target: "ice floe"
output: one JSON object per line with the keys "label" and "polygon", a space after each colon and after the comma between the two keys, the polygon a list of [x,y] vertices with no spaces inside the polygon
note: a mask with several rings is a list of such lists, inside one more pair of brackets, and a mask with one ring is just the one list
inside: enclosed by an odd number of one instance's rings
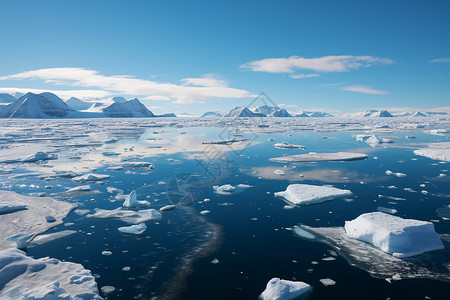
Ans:
{"label": "ice floe", "polygon": [[158,210],[162,212],[164,211],[168,211],[176,208],[176,206],[174,205],[166,205],[162,207]]}
{"label": "ice floe", "polygon": [[33,259],[20,250],[12,248],[0,250],[0,299],[88,299],[103,299],[99,296],[96,283],[94,278],[89,270],[84,269],[82,265],[69,262],[63,262],[54,258],[47,258]]}
{"label": "ice floe", "polygon": [[331,200],[338,198],[352,195],[352,192],[349,190],[345,190],[332,187],[328,186],[322,186],[303,184],[292,184],[287,187],[286,191],[281,192],[277,192],[273,195],[276,197],[282,198],[292,204],[297,205],[305,205],[319,203]]}
{"label": "ice floe", "polygon": [[280,142],[282,143],[278,143],[274,144],[274,147],[281,149],[303,149],[306,147],[301,145],[296,145],[285,142]]}
{"label": "ice floe", "polygon": [[91,174],[86,174],[81,176],[73,177],[72,180],[76,182],[91,182],[103,180],[110,178],[110,175],[104,174],[95,174],[89,173]]}
{"label": "ice floe", "polygon": [[[31,237],[44,232],[62,223],[62,219],[66,217],[76,206],[76,205],[67,202],[59,201],[49,197],[37,197],[25,196],[9,191],[0,191],[0,203],[8,202],[12,205],[19,206],[26,206],[27,209],[1,215],[0,248],[0,250],[13,246],[12,241],[5,241],[6,238],[21,234],[28,235]],[[50,215],[52,216],[57,220],[54,222],[47,222],[45,217]]]}
{"label": "ice floe", "polygon": [[444,248],[441,240],[434,230],[434,226],[431,222],[409,219],[405,219],[381,212],[374,212],[372,213],[366,213],[361,215],[354,220],[345,222],[345,229],[348,237],[370,243],[381,250],[394,256],[400,258],[414,256],[425,252]]}
{"label": "ice floe", "polygon": [[65,230],[63,231],[56,232],[54,233],[46,234],[42,234],[35,237],[33,239],[31,242],[31,243],[39,245],[42,245],[53,241],[59,239],[73,234],[77,232],[78,231],[70,230]]}
{"label": "ice floe", "polygon": [[251,187],[253,187],[252,186],[245,184],[239,184],[235,186],[229,184],[225,184],[225,185],[218,186],[214,186],[212,187],[215,193],[222,195],[229,195],[240,192]]}
{"label": "ice floe", "polygon": [[271,161],[278,162],[303,162],[324,161],[343,161],[360,160],[368,158],[366,154],[359,153],[341,152],[335,153],[313,153],[293,155],[273,158],[268,159]]}
{"label": "ice floe", "polygon": [[142,223],[153,220],[159,220],[162,215],[157,210],[153,209],[139,210],[135,211],[122,209],[123,208],[118,208],[113,210],[109,210],[101,209],[96,208],[94,214],[87,215],[87,217],[92,217],[98,219],[112,219],[116,218],[130,224],[137,224]]}
{"label": "ice floe", "polygon": [[119,226],[118,231],[122,233],[139,235],[144,233],[146,231],[147,227],[145,223],[140,223],[140,224],[124,227],[120,227]]}
{"label": "ice floe", "polygon": [[272,278],[267,284],[265,290],[260,294],[259,299],[262,300],[290,300],[295,299],[299,297],[304,294],[308,293],[312,289],[310,285],[304,282],[300,281],[293,281],[285,280],[278,278]]}
{"label": "ice floe", "polygon": [[420,149],[416,150],[414,150],[414,154],[417,155],[426,157],[435,160],[450,162],[450,142],[443,142],[441,143],[437,143],[429,144],[427,148]]}

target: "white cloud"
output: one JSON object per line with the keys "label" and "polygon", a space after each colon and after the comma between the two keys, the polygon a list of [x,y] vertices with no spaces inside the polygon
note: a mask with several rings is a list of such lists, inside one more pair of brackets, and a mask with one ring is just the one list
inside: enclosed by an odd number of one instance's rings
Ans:
{"label": "white cloud", "polygon": [[241,69],[261,72],[278,73],[291,73],[298,69],[303,70],[308,70],[316,72],[344,72],[365,67],[369,67],[376,64],[391,64],[395,62],[389,59],[370,56],[360,56],[342,55],[340,56],[327,56],[316,58],[305,58],[297,56],[292,56],[288,58],[269,58],[251,62],[241,65]]}
{"label": "white cloud", "polygon": [[341,90],[346,91],[356,92],[368,94],[379,95],[384,95],[388,94],[388,92],[380,90],[373,89],[362,85],[355,85],[351,86],[348,86],[340,88]]}
{"label": "white cloud", "polygon": [[444,58],[439,58],[428,61],[431,63],[450,63],[450,57],[446,57]]}
{"label": "white cloud", "polygon": [[318,74],[312,73],[314,74],[297,74],[293,75],[295,74],[290,75],[291,78],[298,79],[309,78],[321,76]]}
{"label": "white cloud", "polygon": [[162,101],[167,101],[171,100],[170,97],[165,96],[161,95],[154,95],[150,96],[147,96],[141,99],[145,100]]}
{"label": "white cloud", "polygon": [[65,100],[69,99],[71,97],[75,97],[84,100],[103,99],[111,96],[110,92],[99,90],[64,90],[34,89],[16,88],[4,88],[0,87],[0,93],[6,93],[13,94],[17,92],[24,93],[30,92],[38,94],[45,92],[50,92],[55,94],[61,98]]}
{"label": "white cloud", "polygon": [[48,83],[53,84],[95,88],[99,89],[109,94],[115,93],[147,97],[158,96],[160,100],[163,96],[175,100],[176,103],[186,103],[201,102],[208,99],[215,98],[242,98],[254,96],[245,90],[228,87],[225,81],[215,79],[209,75],[199,78],[186,78],[182,80],[182,85],[171,83],[163,83],[126,76],[120,75],[109,76],[103,75],[96,71],[80,68],[49,68],[23,72],[21,73],[0,77],[0,80],[43,80]]}

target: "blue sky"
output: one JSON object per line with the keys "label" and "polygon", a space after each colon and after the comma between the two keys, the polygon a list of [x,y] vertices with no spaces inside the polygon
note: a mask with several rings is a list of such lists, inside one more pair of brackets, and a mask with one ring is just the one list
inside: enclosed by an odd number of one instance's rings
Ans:
{"label": "blue sky", "polygon": [[276,103],[291,110],[359,111],[369,108],[396,108],[427,109],[450,106],[450,1],[440,1],[200,1],[0,1],[2,16],[0,58],[0,92],[12,92],[16,90],[50,90],[65,98],[72,95],[82,98],[106,98],[113,96],[137,97],[155,112],[195,113],[213,110],[226,111],[235,106],[247,105],[262,90]]}

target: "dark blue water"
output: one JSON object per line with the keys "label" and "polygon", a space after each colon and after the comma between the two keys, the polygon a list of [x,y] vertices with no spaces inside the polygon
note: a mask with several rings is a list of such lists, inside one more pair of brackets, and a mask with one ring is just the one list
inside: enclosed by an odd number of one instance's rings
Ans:
{"label": "dark blue water", "polygon": [[[90,184],[102,193],[65,197],[61,192],[76,185],[69,179],[59,179],[46,183],[34,176],[14,179],[4,178],[2,188],[24,193],[48,192],[56,198],[80,204],[80,209],[113,209],[121,206],[122,201],[114,201],[114,195],[105,191],[108,186],[122,189],[126,195],[134,189],[142,200],[148,200],[155,209],[175,201],[167,197],[168,184],[174,176],[183,180],[190,175],[195,175],[195,202],[164,213],[160,221],[147,222],[147,232],[140,236],[122,235],[116,228],[127,225],[120,220],[98,220],[71,213],[64,222],[75,224],[67,227],[80,232],[45,245],[28,247],[28,254],[34,257],[48,256],[82,264],[96,276],[99,288],[108,284],[117,289],[104,297],[110,299],[150,299],[154,297],[170,299],[256,299],[272,277],[305,281],[314,287],[309,299],[424,299],[426,295],[432,299],[448,299],[449,282],[430,279],[406,279],[389,283],[381,278],[375,278],[362,269],[352,266],[340,255],[333,261],[321,261],[333,248],[325,244],[299,238],[290,229],[297,223],[315,227],[343,226],[346,220],[351,220],[363,213],[376,211],[379,206],[397,209],[397,216],[425,220],[440,220],[434,224],[438,234],[450,234],[450,223],[437,216],[436,209],[450,204],[450,176],[438,178],[438,174],[448,174],[449,165],[413,154],[413,150],[407,145],[449,140],[445,137],[428,135],[420,132],[393,134],[398,137],[393,145],[407,147],[395,148],[371,147],[364,143],[355,141],[354,132],[317,133],[309,131],[297,131],[288,133],[268,134],[243,134],[251,140],[242,148],[231,144],[225,158],[220,150],[219,159],[207,159],[201,150],[207,146],[199,144],[197,153],[180,151],[141,159],[156,164],[153,170],[132,169],[137,174],[126,174],[129,169],[108,172],[103,166],[95,172],[113,176],[106,184]],[[286,203],[274,197],[272,193],[285,190],[290,183],[327,184],[353,191],[353,196],[320,204],[287,210],[283,209]],[[285,164],[270,162],[268,158],[291,154],[311,152],[357,151],[366,153],[370,156],[367,160],[344,162],[291,163]],[[222,128],[187,128],[187,138],[216,139]],[[232,195],[216,195],[211,186],[223,184],[247,184],[253,187]],[[283,150],[272,147],[275,142],[287,142],[304,145],[306,149]],[[179,129],[158,134],[159,138],[173,139],[179,136]],[[325,287],[318,281],[323,278],[332,278],[337,285]],[[385,170],[406,173],[407,177],[386,176]],[[285,176],[273,175],[273,168],[287,171]],[[406,201],[394,201],[378,195],[406,198]],[[138,139],[128,139],[127,142],[143,143],[145,134]],[[406,140],[404,135],[415,135],[418,139]],[[112,251],[111,257],[100,254],[104,250]],[[63,224],[49,232],[67,229]],[[43,187],[47,184],[54,185],[50,192]],[[198,154],[202,159],[197,161],[192,154]],[[209,214],[204,216],[199,213],[209,209]],[[210,263],[215,257],[219,260],[218,264]],[[406,187],[418,192],[404,191]],[[127,265],[131,271],[122,271]],[[179,162],[167,161],[168,157]],[[261,173],[265,168],[271,171]]]}

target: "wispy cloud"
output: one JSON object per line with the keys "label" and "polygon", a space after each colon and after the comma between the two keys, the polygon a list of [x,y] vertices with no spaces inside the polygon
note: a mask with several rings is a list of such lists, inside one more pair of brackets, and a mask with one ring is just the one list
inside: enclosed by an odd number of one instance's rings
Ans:
{"label": "wispy cloud", "polygon": [[96,88],[102,91],[106,94],[123,94],[146,97],[146,99],[173,100],[177,103],[184,103],[202,102],[208,99],[217,98],[242,98],[254,96],[249,92],[242,89],[238,89],[229,87],[226,81],[215,79],[210,75],[198,78],[186,78],[181,80],[182,84],[164,83],[148,80],[140,79],[130,76],[118,75],[108,76],[100,74],[98,71],[81,68],[49,68],[23,72],[16,74],[5,76],[1,76],[0,80],[44,80],[46,84],[73,86],[80,87]]}
{"label": "wispy cloud", "polygon": [[291,78],[298,79],[308,78],[317,77],[321,75],[314,73],[312,74],[294,74],[290,75]]}
{"label": "wispy cloud", "polygon": [[296,70],[307,70],[317,72],[345,72],[358,69],[364,67],[368,67],[379,64],[391,64],[395,62],[391,59],[381,58],[370,56],[362,56],[343,55],[339,56],[327,56],[316,58],[305,58],[297,56],[293,56],[286,58],[269,58],[246,63],[240,66],[241,69],[261,72],[276,73],[292,73]]}
{"label": "wispy cloud", "polygon": [[450,57],[446,57],[444,58],[439,58],[428,61],[431,63],[450,63]]}
{"label": "wispy cloud", "polygon": [[361,85],[351,85],[353,86],[348,86],[340,88],[340,90],[347,91],[362,93],[368,94],[379,95],[385,95],[389,93],[385,91],[373,89],[369,87]]}

